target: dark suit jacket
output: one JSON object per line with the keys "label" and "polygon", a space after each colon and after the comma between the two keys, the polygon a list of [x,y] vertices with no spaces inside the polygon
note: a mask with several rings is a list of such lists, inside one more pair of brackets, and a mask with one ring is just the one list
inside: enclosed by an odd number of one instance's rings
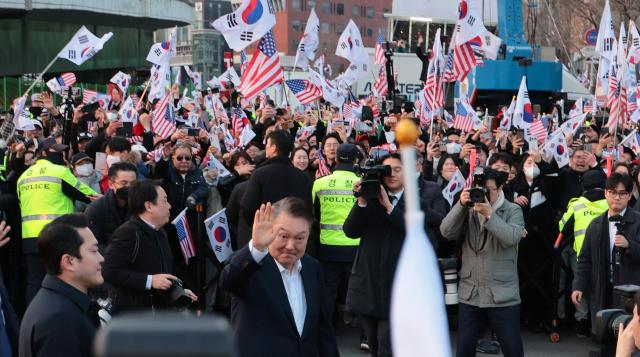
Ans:
{"label": "dark suit jacket", "polygon": [[46,275],[42,283],[42,287],[38,292],[27,309],[20,329],[19,352],[20,357],[43,356],[63,356],[68,357],[79,356],[90,356],[97,323],[96,315],[90,315],[89,310],[91,304],[89,296],[52,275]]}
{"label": "dark suit jacket", "polygon": [[113,312],[117,313],[126,310],[150,310],[152,306],[156,309],[168,307],[168,300],[165,293],[145,289],[147,279],[147,275],[166,273],[173,274],[172,254],[169,245],[166,234],[163,229],[154,230],[137,216],[133,216],[130,220],[125,223],[114,232],[106,253],[103,268],[103,275],[105,280],[109,285],[109,295],[113,301]]}
{"label": "dark suit jacket", "polygon": [[[578,260],[578,264],[573,283],[573,290],[579,290],[589,296],[590,310],[593,327],[595,323],[595,315],[597,311],[615,306],[605,306],[608,296],[607,286],[610,278],[610,253],[609,228],[607,212],[596,218],[588,226]],[[613,268],[620,273],[613,280],[613,285],[629,284],[640,285],[640,213],[628,207],[623,218],[625,235],[629,243],[629,248],[625,250],[621,257],[621,264]]]}
{"label": "dark suit jacket", "polygon": [[4,322],[7,333],[11,343],[12,352],[16,357],[18,354],[18,347],[19,325],[19,321],[12,306],[11,306],[8,293],[4,285],[2,277],[2,272],[0,272],[0,293],[2,313],[4,316]]}
{"label": "dark suit jacket", "polygon": [[233,294],[231,309],[232,343],[236,354],[241,357],[254,356],[284,356],[288,357],[339,356],[334,332],[329,315],[330,308],[319,263],[307,254],[301,259],[302,267],[301,272],[307,305],[302,337],[298,333],[279,269],[271,256],[267,255],[260,263],[256,263],[247,245],[232,256],[229,263],[223,270],[220,280],[221,286]]}
{"label": "dark suit jacket", "polygon": [[439,229],[441,223],[448,211],[448,203],[442,194],[442,190],[439,184],[431,181],[426,181],[421,176],[418,181],[420,192],[420,196],[425,202],[425,217],[427,217],[427,233],[435,247],[436,248],[435,244],[439,241],[441,237]]}

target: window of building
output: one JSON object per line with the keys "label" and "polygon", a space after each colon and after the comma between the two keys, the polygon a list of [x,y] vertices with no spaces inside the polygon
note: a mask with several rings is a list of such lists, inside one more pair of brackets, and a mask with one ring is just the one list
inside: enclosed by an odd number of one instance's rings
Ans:
{"label": "window of building", "polygon": [[321,23],[321,32],[324,33],[329,33],[330,31],[329,32],[330,27],[328,23]]}
{"label": "window of building", "polygon": [[339,3],[337,4],[336,5],[336,14],[339,15],[344,15],[344,4]]}
{"label": "window of building", "polygon": [[307,6],[310,10],[310,8],[314,8],[316,4],[316,0],[307,0]]}
{"label": "window of building", "polygon": [[353,5],[352,10],[352,15],[355,16],[361,16],[361,7],[358,5]]}
{"label": "window of building", "polygon": [[330,7],[331,7],[329,2],[322,2],[321,7],[321,12],[326,14],[330,13]]}
{"label": "window of building", "polygon": [[340,23],[335,25],[336,32],[337,34],[341,34],[344,30],[345,29],[345,25]]}
{"label": "window of building", "polygon": [[292,8],[298,10],[302,9],[301,8],[301,0],[292,0],[291,3]]}
{"label": "window of building", "polygon": [[292,30],[296,32],[303,31],[302,21],[295,20],[291,22],[292,28]]}
{"label": "window of building", "polygon": [[366,6],[366,16],[369,18],[373,18],[375,13],[375,11],[374,7],[372,7],[368,6],[367,8]]}
{"label": "window of building", "polygon": [[369,37],[373,37],[373,29],[371,28],[367,28],[366,32],[366,36]]}

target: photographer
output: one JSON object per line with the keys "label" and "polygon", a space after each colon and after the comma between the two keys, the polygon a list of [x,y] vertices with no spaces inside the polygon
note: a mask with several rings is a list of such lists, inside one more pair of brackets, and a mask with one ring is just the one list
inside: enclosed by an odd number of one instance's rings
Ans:
{"label": "photographer", "polygon": [[[135,182],[130,186],[128,196],[128,203],[132,216],[130,220],[118,228],[113,234],[106,253],[103,274],[106,282],[110,284],[109,295],[113,302],[113,314],[129,310],[150,310],[165,309],[173,306],[168,292],[178,279],[173,274],[173,266],[172,255],[167,238],[162,226],[169,222],[170,210],[167,194],[157,182],[149,180]],[[193,301],[198,299],[190,290],[184,289],[185,294]]]}
{"label": "photographer", "polygon": [[[373,199],[366,199],[362,193],[363,181],[359,181],[354,184],[354,190],[359,196],[343,225],[345,235],[350,238],[360,238],[360,245],[354,261],[349,283],[346,301],[347,310],[358,314],[365,330],[369,344],[371,356],[391,356],[391,347],[389,317],[391,291],[394,275],[406,233],[405,230],[404,174],[410,174],[403,171],[402,162],[399,154],[393,153],[384,158],[380,164],[390,166],[390,174],[383,177],[378,196]],[[426,211],[426,202],[420,199],[421,210]],[[423,229],[427,230],[426,218]]]}
{"label": "photographer", "polygon": [[[524,231],[524,221],[521,208],[505,199],[502,188],[507,178],[505,173],[486,168],[478,167],[474,173],[474,184],[478,186],[473,190],[484,190],[484,197],[478,197],[467,189],[463,191],[458,202],[444,219],[440,227],[444,239],[459,241],[462,252],[459,289],[459,304],[457,353],[458,357],[476,356],[476,343],[481,336],[485,319],[489,320],[492,330],[496,332],[498,340],[505,356],[523,356],[523,348],[520,332],[520,302],[517,263],[517,248]],[[480,174],[482,168],[484,173]]]}
{"label": "photographer", "polygon": [[616,357],[631,357],[640,355],[640,312],[638,307],[640,304],[640,292],[635,294],[635,302],[633,310],[633,316],[626,327],[622,324],[620,326],[616,349]]}
{"label": "photographer", "polygon": [[595,315],[597,311],[613,307],[613,286],[625,284],[640,285],[640,243],[637,238],[640,231],[640,213],[628,208],[628,204],[633,186],[632,179],[627,175],[613,173],[607,180],[605,186],[605,197],[609,207],[606,213],[594,219],[588,226],[579,255],[578,264],[573,283],[572,301],[576,305],[580,303],[585,295],[589,297],[589,303],[592,325],[592,332],[595,331]]}

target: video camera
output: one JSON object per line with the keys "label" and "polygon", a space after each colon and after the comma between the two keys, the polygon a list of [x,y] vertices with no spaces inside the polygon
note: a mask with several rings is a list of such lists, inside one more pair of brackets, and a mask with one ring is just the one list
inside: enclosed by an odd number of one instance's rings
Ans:
{"label": "video camera", "polygon": [[166,292],[167,295],[172,304],[175,306],[178,311],[182,311],[187,309],[192,302],[188,295],[185,292],[182,280],[178,278],[172,280],[172,284],[170,288]]}
{"label": "video camera", "polygon": [[473,173],[473,187],[469,190],[470,198],[470,206],[476,203],[483,203],[488,196],[488,190],[484,187],[486,183],[486,178],[485,171],[484,167],[480,166],[475,166]]}
{"label": "video camera", "polygon": [[362,177],[361,186],[360,191],[353,194],[357,197],[362,197],[368,200],[379,197],[380,193],[380,186],[383,182],[383,178],[391,175],[391,169],[389,165],[380,165],[378,164],[384,156],[388,155],[390,151],[380,148],[372,148],[369,156],[363,165],[356,165],[355,170],[356,174]]}
{"label": "video camera", "polygon": [[619,327],[621,323],[626,327],[633,317],[634,299],[635,294],[640,290],[640,286],[634,285],[620,285],[614,287],[613,291],[614,299],[618,296],[619,306],[623,309],[605,309],[597,312],[595,322],[595,340],[600,343],[606,345],[615,345],[619,334]]}

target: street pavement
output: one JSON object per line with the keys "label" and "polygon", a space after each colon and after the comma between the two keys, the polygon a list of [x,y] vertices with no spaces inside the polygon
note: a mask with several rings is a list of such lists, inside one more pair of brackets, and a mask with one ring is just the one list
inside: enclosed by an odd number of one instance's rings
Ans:
{"label": "street pavement", "polygon": [[[527,331],[522,331],[523,342],[524,346],[524,355],[528,357],[568,357],[589,356],[589,351],[596,349],[596,345],[589,339],[577,338],[574,332],[568,330],[560,332],[560,342],[556,343],[549,342],[548,334],[544,333],[535,334]],[[342,357],[366,357],[369,355],[359,350],[359,337],[356,329],[343,326],[339,326],[337,333],[338,346]],[[451,337],[452,352],[455,352],[455,331]],[[477,356],[502,356],[504,355],[477,354]]]}

